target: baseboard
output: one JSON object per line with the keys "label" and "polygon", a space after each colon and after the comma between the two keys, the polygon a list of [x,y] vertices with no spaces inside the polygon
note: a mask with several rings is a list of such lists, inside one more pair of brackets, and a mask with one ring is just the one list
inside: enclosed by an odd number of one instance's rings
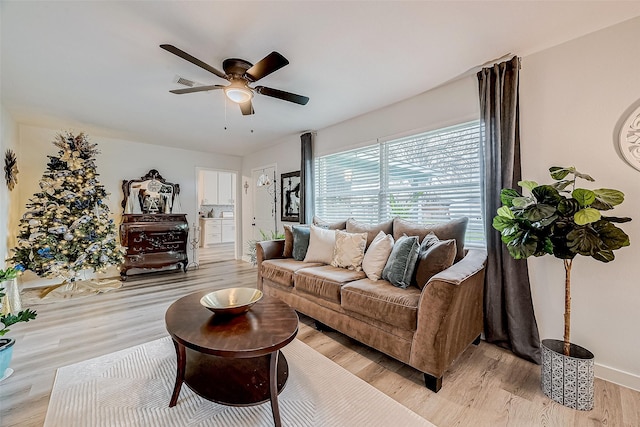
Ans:
{"label": "baseboard", "polygon": [[595,363],[595,377],[620,385],[635,390],[640,391],[640,376],[603,365]]}

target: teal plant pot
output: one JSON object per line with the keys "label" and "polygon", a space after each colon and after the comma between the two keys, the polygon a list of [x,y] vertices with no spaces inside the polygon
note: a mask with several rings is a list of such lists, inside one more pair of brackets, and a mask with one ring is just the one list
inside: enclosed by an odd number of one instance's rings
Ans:
{"label": "teal plant pot", "polygon": [[12,357],[13,347],[15,340],[6,338],[0,338],[0,378],[3,378],[6,374],[8,368]]}

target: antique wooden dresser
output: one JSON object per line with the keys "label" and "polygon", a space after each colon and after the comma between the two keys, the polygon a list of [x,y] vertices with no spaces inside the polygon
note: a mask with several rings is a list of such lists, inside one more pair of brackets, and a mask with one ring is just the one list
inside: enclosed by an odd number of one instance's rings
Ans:
{"label": "antique wooden dresser", "polygon": [[127,279],[127,271],[131,269],[160,269],[172,266],[181,267],[186,272],[188,261],[187,253],[188,233],[189,229],[186,214],[172,213],[176,196],[179,192],[179,185],[166,182],[156,170],[152,170],[139,180],[123,180],[123,188],[124,198],[122,205],[125,211],[120,227],[120,242],[126,249],[125,259],[120,269],[120,274],[123,281]]}

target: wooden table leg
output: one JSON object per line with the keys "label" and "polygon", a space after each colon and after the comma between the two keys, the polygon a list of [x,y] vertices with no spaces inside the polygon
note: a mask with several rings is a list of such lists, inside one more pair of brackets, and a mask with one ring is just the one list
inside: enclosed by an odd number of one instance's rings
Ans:
{"label": "wooden table leg", "polygon": [[169,407],[172,407],[176,405],[184,379],[186,360],[185,347],[181,344],[174,340],[173,341],[176,350],[177,360],[176,381],[174,387],[173,393],[170,402]]}
{"label": "wooden table leg", "polygon": [[281,421],[278,402],[277,375],[277,364],[278,360],[279,350],[275,350],[277,351],[270,353],[270,369],[269,373],[270,389],[270,398],[274,421],[276,427],[281,427]]}

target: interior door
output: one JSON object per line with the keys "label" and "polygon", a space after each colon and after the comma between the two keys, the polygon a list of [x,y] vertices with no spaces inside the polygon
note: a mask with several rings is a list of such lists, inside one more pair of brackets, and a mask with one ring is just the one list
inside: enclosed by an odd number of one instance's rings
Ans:
{"label": "interior door", "polygon": [[[253,205],[253,217],[252,226],[254,239],[258,240],[262,239],[261,231],[270,237],[272,232],[277,232],[277,185],[276,181],[275,166],[273,165],[268,167],[252,170],[252,181],[255,186]],[[258,186],[257,184],[263,175],[268,179],[267,185]]]}

